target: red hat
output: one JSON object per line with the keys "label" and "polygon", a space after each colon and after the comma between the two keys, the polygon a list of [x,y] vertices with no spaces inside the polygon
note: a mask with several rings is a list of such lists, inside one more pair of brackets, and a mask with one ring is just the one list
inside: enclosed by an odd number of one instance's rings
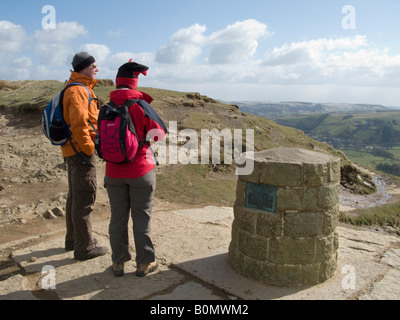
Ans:
{"label": "red hat", "polygon": [[137,89],[138,78],[140,74],[147,76],[147,72],[149,68],[149,67],[136,63],[137,62],[132,62],[132,58],[129,62],[121,66],[118,71],[116,79],[116,85],[117,87],[123,85],[123,86],[127,86],[133,89]]}

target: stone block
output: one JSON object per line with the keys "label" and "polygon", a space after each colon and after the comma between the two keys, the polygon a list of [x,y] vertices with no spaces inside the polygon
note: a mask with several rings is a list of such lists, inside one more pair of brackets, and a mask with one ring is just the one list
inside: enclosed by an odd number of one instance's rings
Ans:
{"label": "stone block", "polygon": [[335,206],[339,203],[339,197],[340,189],[339,184],[331,184],[333,185],[329,185],[321,186],[319,189],[319,203],[318,201],[319,208],[324,209],[329,209]]}
{"label": "stone block", "polygon": [[261,236],[264,237],[268,238],[277,237],[281,236],[282,230],[282,215],[280,214],[276,214],[265,212],[260,212],[258,216],[258,218],[256,226],[257,230],[256,233]]}
{"label": "stone block", "polygon": [[301,271],[301,284],[299,285],[314,285],[318,283],[319,283],[319,279],[320,263],[314,263],[316,264],[304,265],[302,266]]}
{"label": "stone block", "polygon": [[282,163],[266,162],[262,162],[262,170],[260,174],[260,183],[276,186],[281,186],[298,187],[302,186],[302,168],[301,164]]}
{"label": "stone block", "polygon": [[229,262],[236,271],[239,271],[243,269],[244,261],[243,255],[242,255],[237,247],[236,247],[232,241],[229,247],[228,260]]}
{"label": "stone block", "polygon": [[234,205],[233,211],[234,215],[234,219],[236,220],[240,220],[244,212],[244,206],[239,204],[237,200]]}
{"label": "stone block", "polygon": [[294,238],[305,237],[318,236],[322,235],[324,222],[324,217],[323,213],[319,212],[314,213],[304,212],[287,212],[284,214],[283,233],[284,237],[290,237]]}
{"label": "stone block", "polygon": [[323,214],[324,218],[323,229],[323,235],[327,235],[330,234],[336,230],[338,224],[339,218],[339,205],[337,205],[329,209],[325,210]]}
{"label": "stone block", "polygon": [[297,265],[278,265],[274,264],[266,263],[263,268],[261,277],[263,282],[274,285],[281,286],[297,286],[301,285],[301,266]]}
{"label": "stone block", "polygon": [[239,230],[239,248],[240,252],[252,258],[263,261],[267,260],[268,250],[268,240],[264,238]]}
{"label": "stone block", "polygon": [[339,248],[339,233],[335,230],[334,234],[333,232],[334,236],[334,248],[336,252]]}
{"label": "stone block", "polygon": [[303,166],[303,180],[304,186],[309,187],[318,187],[322,185],[327,182],[327,173],[328,169],[326,164],[314,163],[304,163]]}
{"label": "stone block", "polygon": [[269,241],[268,262],[271,263],[284,265],[285,264],[299,265],[306,264],[311,264],[315,262],[316,246],[316,242],[315,238],[300,238],[300,239],[281,237],[283,238],[270,239]]}
{"label": "stone block", "polygon": [[337,252],[331,259],[327,260],[321,262],[319,273],[319,282],[324,282],[332,277],[335,273],[337,269]]}
{"label": "stone block", "polygon": [[252,233],[256,233],[258,217],[259,215],[259,211],[257,210],[253,210],[245,208],[241,209],[242,213],[240,219],[238,219],[238,227],[245,231]]}
{"label": "stone block", "polygon": [[231,245],[232,245],[237,248],[239,248],[239,229],[237,225],[237,220],[234,220],[232,224],[232,227],[231,232],[232,236]]}
{"label": "stone block", "polygon": [[316,261],[318,262],[322,262],[330,259],[335,255],[337,250],[336,245],[336,235],[337,234],[333,233],[327,236],[319,237],[318,237],[316,241]]}
{"label": "stone block", "polygon": [[341,178],[340,163],[340,161],[333,161],[328,163],[328,178],[329,178],[327,182],[330,183],[339,183]]}
{"label": "stone block", "polygon": [[316,211],[318,202],[318,193],[317,188],[278,188],[277,197],[277,210],[281,212],[297,210],[295,211]]}
{"label": "stone block", "polygon": [[257,259],[253,259],[253,258],[247,256],[243,256],[243,261],[242,274],[246,275],[253,279],[257,280],[261,280],[262,276],[263,269],[264,263],[261,261]]}

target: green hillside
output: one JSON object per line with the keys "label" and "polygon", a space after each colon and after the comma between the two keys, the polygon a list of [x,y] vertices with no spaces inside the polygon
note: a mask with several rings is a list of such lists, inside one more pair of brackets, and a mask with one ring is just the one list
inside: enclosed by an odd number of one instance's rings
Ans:
{"label": "green hillside", "polygon": [[332,144],[336,148],[355,146],[365,147],[366,146],[396,146],[400,145],[400,111],[387,111],[383,112],[377,112],[365,114],[317,114],[309,116],[289,117],[277,119],[277,123],[304,131],[308,135],[316,139],[322,140]]}

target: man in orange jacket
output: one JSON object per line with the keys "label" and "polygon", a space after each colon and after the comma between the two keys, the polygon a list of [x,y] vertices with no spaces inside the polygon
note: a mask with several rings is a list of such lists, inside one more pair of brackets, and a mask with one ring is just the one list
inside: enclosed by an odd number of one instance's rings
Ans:
{"label": "man in orange jacket", "polygon": [[80,52],[73,57],[72,65],[74,69],[67,84],[78,83],[83,84],[69,87],[64,93],[63,102],[63,116],[70,129],[72,138],[66,145],[62,146],[62,152],[68,167],[68,182],[69,186],[66,207],[66,229],[65,250],[70,251],[74,250],[74,259],[83,261],[107,254],[107,247],[98,247],[92,235],[91,215],[94,209],[97,188],[95,147],[94,142],[96,133],[99,108],[99,102],[93,90],[98,81],[96,77],[98,69],[94,58],[86,52]]}

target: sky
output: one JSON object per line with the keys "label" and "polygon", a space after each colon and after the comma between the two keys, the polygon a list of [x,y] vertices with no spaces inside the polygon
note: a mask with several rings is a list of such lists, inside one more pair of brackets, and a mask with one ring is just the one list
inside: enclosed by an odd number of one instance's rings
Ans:
{"label": "sky", "polygon": [[72,58],[77,52],[86,51],[94,56],[100,70],[97,78],[114,80],[119,66],[131,60],[149,66],[148,76],[139,78],[139,86],[198,93],[217,99],[228,101],[291,101],[381,104],[400,107],[400,0],[279,0],[161,0],[65,1],[1,0],[0,7],[0,79],[13,80],[65,80],[69,78]]}

